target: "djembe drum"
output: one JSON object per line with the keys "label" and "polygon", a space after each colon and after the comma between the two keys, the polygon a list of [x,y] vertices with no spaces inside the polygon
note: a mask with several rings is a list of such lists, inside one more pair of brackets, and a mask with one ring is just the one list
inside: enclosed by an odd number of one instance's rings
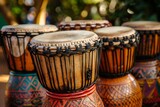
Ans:
{"label": "djembe drum", "polygon": [[75,107],[103,107],[103,103],[96,91],[95,86],[95,81],[97,80],[98,74],[99,58],[101,46],[102,44],[95,33],[88,31],[82,31],[76,30],[78,31],[62,31],[48,34],[44,34],[39,36],[34,37],[31,41],[29,45],[30,49],[36,68],[40,82],[47,91],[47,96],[43,105],[45,107],[66,107],[70,106]]}
{"label": "djembe drum", "polygon": [[133,69],[133,75],[135,76],[139,83],[142,89],[143,97],[143,104],[144,106],[150,104],[152,104],[160,102],[160,86],[159,72],[158,68],[159,68],[157,57],[160,52],[160,45],[158,42],[160,39],[160,24],[159,22],[147,21],[135,21],[131,22],[127,22],[122,25],[124,26],[128,26],[133,28],[139,32],[140,36],[140,42],[138,46],[137,54],[136,59],[136,63]]}
{"label": "djembe drum", "polygon": [[34,65],[27,45],[31,39],[33,37],[40,34],[45,33],[53,32],[57,30],[57,27],[53,25],[43,25],[29,24],[25,24],[23,25],[19,25],[11,26],[13,25],[4,26],[1,30],[1,36],[3,43],[3,47],[8,63],[9,67],[12,72],[10,72],[10,76],[7,87],[6,92],[6,106],[10,107],[25,106],[41,106],[42,104],[43,97],[45,96],[45,91],[39,82],[37,75],[35,71]]}
{"label": "djembe drum", "polygon": [[84,30],[93,31],[97,29],[111,26],[113,25],[107,20],[72,20],[74,21],[65,22],[61,22],[58,27],[60,28],[58,29],[62,31],[67,30]]}
{"label": "djembe drum", "polygon": [[35,70],[34,67],[30,54],[27,48],[27,45],[31,39],[31,38],[35,36],[43,33],[47,33],[52,32],[57,30],[57,28],[53,25],[42,25],[26,24],[27,25],[23,24],[25,25],[20,25],[10,26],[12,25],[2,27],[1,31],[2,33],[2,37],[5,51],[7,58],[8,64],[10,69],[14,71],[32,72]]}
{"label": "djembe drum", "polygon": [[135,53],[136,48],[138,43],[139,37],[135,30],[131,28],[127,27],[109,27],[107,28],[103,28],[95,30],[95,31],[103,41],[103,44],[102,51],[100,59],[101,59],[100,64],[100,69],[99,74],[100,72],[100,78],[97,82],[96,84],[97,88],[97,91],[102,99],[106,107],[141,107],[142,103],[142,96],[140,87],[138,83],[135,79],[130,73],[134,63]]}

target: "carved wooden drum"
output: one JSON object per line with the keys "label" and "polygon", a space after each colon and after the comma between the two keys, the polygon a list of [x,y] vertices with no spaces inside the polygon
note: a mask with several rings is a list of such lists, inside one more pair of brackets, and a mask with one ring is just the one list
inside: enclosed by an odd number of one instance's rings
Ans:
{"label": "carved wooden drum", "polygon": [[41,83],[48,91],[61,93],[65,93],[74,92],[78,90],[83,90],[93,85],[97,79],[98,75],[99,57],[100,52],[100,48],[102,44],[95,33],[88,31],[61,31],[59,32],[45,34],[34,37],[29,44],[31,53],[32,53],[33,59],[35,63],[36,69],[38,73],[39,79]]}
{"label": "carved wooden drum", "polygon": [[9,67],[11,70],[27,72],[33,72],[35,70],[34,67],[30,54],[28,50],[27,44],[28,44],[31,38],[37,35],[44,33],[52,32],[57,30],[56,26],[52,25],[41,25],[29,24],[25,24],[23,25],[19,25],[11,26],[13,25],[4,26],[1,30],[2,37],[4,45],[5,52],[7,57],[7,62],[8,60]]}
{"label": "carved wooden drum", "polygon": [[160,84],[159,86],[160,82],[160,77],[156,77],[158,78],[143,79],[139,79],[138,82],[140,84],[143,96],[143,106],[146,107],[152,107],[156,106],[154,107],[159,107],[160,103],[160,90],[159,92],[160,88]]}
{"label": "carved wooden drum", "polygon": [[100,77],[96,84],[98,93],[102,99],[105,107],[141,107],[142,105],[142,95],[141,90],[139,85],[135,79],[130,73],[134,63],[136,46],[137,46],[139,38],[139,36],[134,29],[128,27],[124,27],[116,26],[114,27],[103,28],[99,29],[95,30],[95,31],[103,41],[103,45],[102,50],[100,65]]}
{"label": "carved wooden drum", "polygon": [[158,43],[160,39],[160,24],[159,22],[147,21],[134,21],[132,22],[127,22],[122,25],[125,26],[129,26],[133,28],[139,32],[140,34],[140,43],[138,46],[136,61],[135,65],[133,69],[133,74],[136,78],[140,85],[142,89],[143,97],[143,103],[145,107],[145,104],[153,104],[151,105],[158,103],[160,104],[159,87],[159,69],[160,67],[158,67],[159,65],[157,56],[160,52],[160,44]]}
{"label": "carved wooden drum", "polygon": [[145,21],[135,21],[131,22],[127,22],[122,25],[125,26],[131,27],[138,31],[138,32],[140,35],[140,44],[138,46],[137,54],[137,58],[135,59],[140,60],[144,60],[149,59],[156,58],[157,54],[160,53],[160,44],[158,42],[160,39],[160,24],[159,22]]}
{"label": "carved wooden drum", "polygon": [[142,107],[142,96],[141,89],[138,83],[135,79],[131,74],[127,74],[127,75],[121,77],[115,78],[106,78],[102,77],[98,80],[96,84],[98,93],[102,99],[105,107]]}
{"label": "carved wooden drum", "polygon": [[158,64],[158,60],[147,60],[145,61],[137,61],[134,66],[132,70],[132,73],[136,79],[153,79],[157,78],[157,77],[159,74],[159,69],[158,71],[159,65]]}
{"label": "carved wooden drum", "polygon": [[135,51],[139,38],[139,37],[135,30],[131,28],[127,27],[109,27],[107,28],[103,28],[95,30],[95,31],[103,41],[103,46],[101,55],[100,68],[100,74],[101,76],[110,77],[116,77],[125,75],[129,73],[130,73],[131,69],[132,68],[134,63]]}
{"label": "carved wooden drum", "polygon": [[133,74],[135,78],[136,78],[138,82],[141,87],[143,98],[143,106],[146,107],[146,106],[149,107],[152,105],[160,104],[160,90],[159,92],[160,86],[160,72],[158,70],[158,61],[156,60],[145,60],[147,61],[141,60],[143,61],[136,62],[134,67],[133,68]]}
{"label": "carved wooden drum", "polygon": [[19,72],[12,71],[11,70],[10,75],[8,82],[6,86],[5,95],[5,100],[6,104],[5,107],[41,107],[45,97],[46,97],[46,92],[44,88],[42,86],[39,81],[36,73],[34,72],[29,73]]}
{"label": "carved wooden drum", "polygon": [[59,93],[47,92],[47,95],[42,106],[43,107],[104,107],[103,103],[101,99],[96,90],[96,89],[95,85],[93,85],[87,89],[85,89],[85,90],[72,93]]}
{"label": "carved wooden drum", "polygon": [[85,30],[94,31],[96,29],[107,27],[112,26],[112,24],[107,20],[72,20],[74,21],[65,22],[61,22],[59,25],[59,29],[62,30]]}

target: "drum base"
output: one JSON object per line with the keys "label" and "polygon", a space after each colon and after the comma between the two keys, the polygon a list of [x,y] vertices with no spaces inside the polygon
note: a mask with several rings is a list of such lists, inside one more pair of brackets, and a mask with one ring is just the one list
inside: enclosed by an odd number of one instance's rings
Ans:
{"label": "drum base", "polygon": [[101,99],[96,91],[95,85],[94,85],[89,88],[83,91],[72,93],[64,94],[56,93],[48,92],[47,90],[47,95],[43,105],[42,107],[104,107],[103,103]]}
{"label": "drum base", "polygon": [[10,73],[10,77],[7,85],[6,94],[6,107],[34,107],[41,106],[46,93],[45,92],[45,91],[41,85],[37,77],[36,73],[29,73],[23,74],[25,73],[18,73],[13,71],[11,72]]}
{"label": "drum base", "polygon": [[160,78],[159,73],[160,75],[158,68],[159,63],[158,60],[149,60],[145,61],[142,61],[136,62],[134,67],[133,68],[133,74],[137,80],[141,88],[143,97],[143,105],[144,107],[148,107],[149,104],[150,106],[151,107],[158,107],[156,106],[152,106],[154,105],[158,105],[156,104],[160,105]]}
{"label": "drum base", "polygon": [[150,60],[146,61],[137,61],[132,69],[132,73],[136,79],[152,79],[156,78],[159,74],[158,67],[158,60]]}
{"label": "drum base", "polygon": [[160,106],[160,91],[159,92],[160,86],[160,77],[155,78],[157,79],[141,79],[137,80],[140,85],[142,89],[143,99],[143,105],[144,105],[153,104],[151,105],[158,104],[158,102]]}
{"label": "drum base", "polygon": [[105,107],[141,107],[142,105],[142,95],[141,90],[139,85],[135,79],[131,74],[129,74],[127,75],[122,77],[109,79],[105,78],[102,78],[102,77],[98,80],[96,84],[98,93],[102,99]]}

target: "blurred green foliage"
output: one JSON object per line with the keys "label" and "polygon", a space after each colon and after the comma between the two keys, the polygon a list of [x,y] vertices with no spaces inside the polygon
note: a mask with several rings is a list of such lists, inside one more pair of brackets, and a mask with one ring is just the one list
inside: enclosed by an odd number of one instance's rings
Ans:
{"label": "blurred green foliage", "polygon": [[1,30],[2,26],[6,25],[7,23],[1,13],[0,15],[0,28]]}
{"label": "blurred green foliage", "polygon": [[[126,21],[141,20],[147,20],[160,21],[160,0],[110,0],[50,0],[48,4],[47,9],[48,14],[47,23],[54,24],[56,24],[62,21],[66,20],[66,21],[78,19],[80,20],[85,19],[106,19],[110,21],[113,25],[120,25],[124,22]],[[8,6],[19,23],[33,23],[32,21],[28,22],[27,15],[33,10],[35,10],[33,8],[39,0],[7,0],[8,2]],[[23,2],[25,1],[32,2],[32,5],[27,5]],[[31,15],[35,15],[33,11]],[[2,22],[1,19],[0,22]]]}
{"label": "blurred green foliage", "polygon": [[[116,0],[53,0],[49,2],[48,9],[49,13],[52,17],[52,23],[61,21],[66,19],[69,17],[74,20],[75,19],[107,19],[113,23],[113,25],[120,25],[124,22],[126,21],[141,20],[145,20],[160,21],[160,0]],[[83,18],[82,12],[85,12],[83,11],[87,11],[87,15],[84,17]]]}
{"label": "blurred green foliage", "polygon": [[23,0],[6,0],[10,2],[8,2],[8,7],[11,11],[12,13],[15,17],[19,24],[20,23],[26,23],[26,19],[27,15],[28,12],[30,7],[26,6],[23,2]]}

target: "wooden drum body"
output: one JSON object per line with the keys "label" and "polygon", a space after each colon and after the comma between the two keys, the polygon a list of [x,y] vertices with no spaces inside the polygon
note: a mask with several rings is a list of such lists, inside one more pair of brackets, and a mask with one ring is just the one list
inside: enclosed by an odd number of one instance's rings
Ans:
{"label": "wooden drum body", "polygon": [[91,87],[87,89],[82,91],[69,94],[65,93],[67,94],[53,93],[47,92],[47,96],[44,102],[43,107],[104,107],[103,103],[96,90],[95,85],[91,86]]}
{"label": "wooden drum body", "polygon": [[43,107],[62,107],[66,106],[79,107],[104,107],[103,103],[96,91],[95,88],[95,81],[97,80],[98,74],[99,59],[100,51],[102,44],[102,43],[96,34],[92,32],[88,31],[62,31],[53,33],[47,34],[45,34],[34,37],[31,41],[29,45],[32,56],[38,73],[39,79],[41,83],[47,90],[47,96],[43,105]]}
{"label": "wooden drum body", "polygon": [[157,78],[151,79],[153,78],[147,79],[138,79],[138,82],[141,88],[143,96],[143,106],[145,107],[149,107],[149,106],[146,105],[150,105],[150,107],[158,104],[159,105],[154,107],[159,107],[160,103],[160,90],[159,92],[160,88],[160,77],[158,76]]}
{"label": "wooden drum body", "polygon": [[107,20],[74,20],[72,21],[66,22],[62,22],[59,24],[59,28],[61,31],[64,30],[84,30],[93,31],[97,29],[111,26],[113,25]]}
{"label": "wooden drum body", "polygon": [[157,77],[159,74],[158,66],[159,66],[158,60],[150,60],[146,61],[137,61],[135,64],[135,65],[132,70],[132,73],[136,79],[152,79],[157,78]]}
{"label": "wooden drum body", "polygon": [[102,49],[100,65],[100,77],[96,84],[98,93],[102,99],[105,106],[108,107],[141,107],[142,105],[142,95],[141,90],[139,85],[136,81],[134,77],[130,74],[131,70],[134,64],[136,46],[137,46],[139,40],[139,36],[134,29],[127,27],[114,26],[114,27],[103,28],[95,30],[95,31],[103,41],[103,45]]}
{"label": "wooden drum body", "polygon": [[12,71],[11,73],[10,71],[10,76],[6,89],[6,94],[5,98],[6,102],[6,107],[35,107],[42,106],[43,101],[46,95],[46,91],[44,89],[41,85],[39,81],[36,73],[28,73],[26,74],[22,73],[18,73],[14,71]]}
{"label": "wooden drum body", "polygon": [[135,53],[136,48],[139,38],[138,34],[133,29],[126,27],[111,27],[107,28],[102,28],[95,31],[98,34],[100,38],[102,38],[104,44],[103,45],[101,56],[100,67],[100,74],[101,76],[110,77],[116,77],[125,75],[129,73],[130,73],[131,69],[132,68],[134,63]]}
{"label": "wooden drum body", "polygon": [[138,83],[135,79],[131,74],[126,74],[128,75],[116,78],[105,78],[101,77],[97,82],[96,85],[97,87],[97,91],[102,99],[105,107],[141,107],[142,105],[142,95],[140,87]]}
{"label": "wooden drum body", "polygon": [[96,34],[92,32],[86,31],[61,31],[63,32],[59,32],[38,36],[32,39],[30,46],[31,48],[31,52],[33,57],[41,84],[49,91],[53,92],[64,93],[74,92],[78,90],[83,90],[93,85],[97,79],[98,75],[99,58],[101,43]]}
{"label": "wooden drum body", "polygon": [[147,21],[134,21],[132,22],[127,22],[122,25],[124,26],[128,26],[133,28],[139,32],[140,36],[140,43],[138,46],[136,61],[136,63],[134,67],[133,68],[133,74],[136,78],[140,85],[142,89],[143,97],[143,103],[145,107],[145,104],[150,104],[159,103],[160,105],[159,87],[159,69],[160,69],[157,55],[158,56],[160,52],[160,42],[159,44],[160,36],[160,24],[159,22]]}
{"label": "wooden drum body", "polygon": [[160,24],[159,22],[145,21],[134,21],[136,22],[132,21],[134,22],[127,22],[122,25],[125,26],[126,26],[134,28],[140,35],[140,42],[138,46],[136,59],[139,60],[144,60],[156,58],[157,56],[160,52],[160,43],[157,42],[160,40]]}
{"label": "wooden drum body", "polygon": [[45,33],[56,31],[58,29],[53,25],[43,25],[45,26],[31,24],[27,24],[25,25],[18,25],[14,26],[8,25],[10,26],[4,26],[1,30],[4,47],[5,52],[9,66],[10,69],[13,70],[17,71],[32,72],[35,70],[34,67],[32,59],[29,50],[28,52],[28,47],[27,45],[31,39],[33,37],[40,34]]}
{"label": "wooden drum body", "polygon": [[158,68],[158,60],[149,60],[147,61],[140,61],[136,62],[135,66],[133,68],[133,74],[137,80],[141,88],[143,97],[143,106],[147,106],[148,104],[152,104],[152,105],[160,102],[160,91],[159,93],[160,85],[160,76]]}

